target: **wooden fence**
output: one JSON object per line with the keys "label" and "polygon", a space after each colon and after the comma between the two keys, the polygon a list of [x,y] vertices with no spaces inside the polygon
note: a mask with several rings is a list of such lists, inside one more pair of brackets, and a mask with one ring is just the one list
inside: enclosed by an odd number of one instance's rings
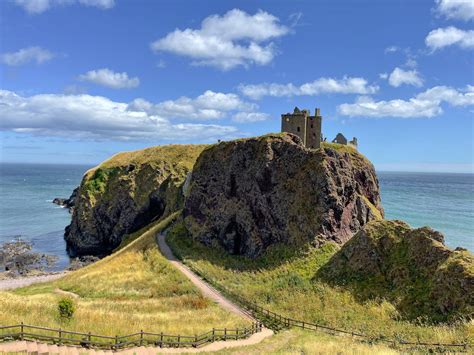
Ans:
{"label": "wooden fence", "polygon": [[[473,348],[473,344],[468,342],[464,343],[441,343],[419,342],[408,341],[401,339],[390,338],[383,335],[375,336],[369,336],[358,332],[345,330],[305,321],[293,319],[271,311],[261,306],[238,295],[212,280],[207,278],[203,272],[197,268],[189,265],[185,265],[191,270],[213,286],[217,290],[236,302],[243,308],[247,310],[253,317],[269,328],[277,331],[285,328],[294,327],[312,331],[321,331],[333,335],[342,335],[355,337],[368,342],[373,343],[380,342],[395,346],[397,345],[417,347],[428,347],[442,349],[452,349],[449,351],[455,351],[457,350],[466,351]],[[173,252],[179,257],[179,253]]]}
{"label": "wooden fence", "polygon": [[17,340],[37,340],[52,343],[59,345],[74,345],[89,348],[111,349],[114,350],[140,346],[149,346],[183,348],[189,347],[198,348],[209,343],[220,341],[244,339],[262,330],[262,323],[255,322],[251,327],[245,328],[215,328],[205,333],[193,336],[179,335],[172,335],[161,333],[140,332],[122,336],[109,336],[78,332],[28,325],[22,323],[17,325],[5,326],[0,326],[0,341]]}

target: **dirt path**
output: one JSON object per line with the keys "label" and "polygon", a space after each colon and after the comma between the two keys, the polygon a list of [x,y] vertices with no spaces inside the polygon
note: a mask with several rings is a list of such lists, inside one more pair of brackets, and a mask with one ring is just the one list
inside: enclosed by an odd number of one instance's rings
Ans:
{"label": "dirt path", "polygon": [[0,290],[9,290],[22,287],[28,286],[33,284],[45,282],[55,280],[64,276],[67,272],[59,272],[61,273],[48,274],[46,275],[30,276],[15,278],[0,279]]}
{"label": "dirt path", "polygon": [[257,321],[251,314],[223,296],[221,293],[207,283],[185,265],[178,260],[173,254],[166,242],[166,237],[164,233],[159,233],[157,236],[157,243],[163,255],[197,287],[199,288],[204,295],[217,303],[224,308],[234,313],[242,316],[253,321]]}

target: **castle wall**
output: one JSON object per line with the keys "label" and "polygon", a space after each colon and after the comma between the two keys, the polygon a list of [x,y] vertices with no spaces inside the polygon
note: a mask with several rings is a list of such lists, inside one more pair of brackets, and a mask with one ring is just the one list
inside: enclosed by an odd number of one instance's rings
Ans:
{"label": "castle wall", "polygon": [[320,148],[321,138],[321,133],[322,116],[309,116],[307,120],[306,127],[306,141],[305,146],[309,148],[315,149]]}
{"label": "castle wall", "polygon": [[300,137],[306,147],[307,133],[306,115],[303,112],[299,114],[282,114],[282,132],[286,132],[294,134]]}

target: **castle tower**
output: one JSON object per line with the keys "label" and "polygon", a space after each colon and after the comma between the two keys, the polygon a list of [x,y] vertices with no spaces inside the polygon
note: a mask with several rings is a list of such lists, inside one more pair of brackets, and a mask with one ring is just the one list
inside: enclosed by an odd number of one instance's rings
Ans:
{"label": "castle tower", "polygon": [[320,147],[322,129],[321,131],[322,121],[322,117],[320,114],[320,109],[316,108],[314,116],[310,116],[309,110],[300,110],[295,106],[294,113],[281,114],[282,122],[282,126],[281,131],[294,134],[301,138],[305,147],[316,149]]}

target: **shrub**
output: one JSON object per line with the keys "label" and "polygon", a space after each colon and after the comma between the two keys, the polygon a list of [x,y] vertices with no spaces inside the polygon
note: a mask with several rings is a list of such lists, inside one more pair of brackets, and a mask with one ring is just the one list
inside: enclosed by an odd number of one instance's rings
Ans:
{"label": "shrub", "polygon": [[73,317],[75,310],[75,306],[73,300],[69,298],[62,298],[58,303],[58,309],[59,315],[61,319],[70,319]]}

